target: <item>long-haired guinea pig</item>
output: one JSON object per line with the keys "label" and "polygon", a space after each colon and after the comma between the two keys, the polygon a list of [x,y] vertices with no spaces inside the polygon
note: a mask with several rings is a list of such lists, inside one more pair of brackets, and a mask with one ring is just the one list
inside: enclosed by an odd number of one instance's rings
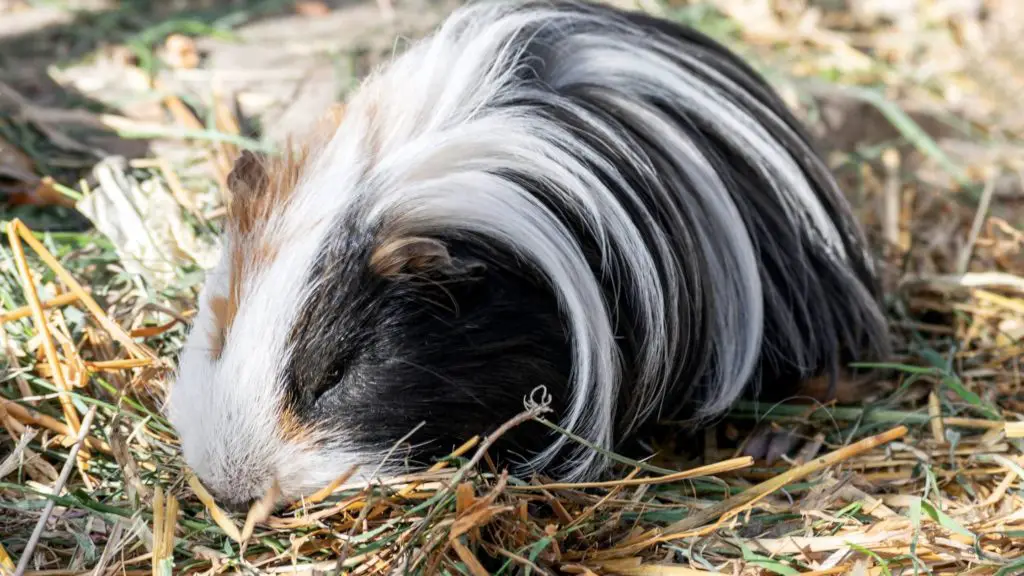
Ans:
{"label": "long-haired guinea pig", "polygon": [[[275,481],[284,500],[321,488],[355,465],[368,475],[409,431],[408,451],[384,462],[381,475],[424,464],[517,415],[536,386],[545,385],[559,426],[610,451],[660,417],[701,423],[725,413],[745,392],[779,394],[799,382],[834,375],[845,363],[884,355],[887,337],[873,264],[851,210],[805,130],[760,75],[727,49],[692,29],[638,13],[565,0],[490,0],[460,8],[436,31],[369,77],[326,132],[283,156],[241,155],[230,177],[231,198],[223,259],[207,278],[167,405],[187,463],[214,496],[230,505],[262,497]],[[597,476],[609,466],[600,452],[532,421],[504,435],[495,452],[513,470],[572,480]]]}

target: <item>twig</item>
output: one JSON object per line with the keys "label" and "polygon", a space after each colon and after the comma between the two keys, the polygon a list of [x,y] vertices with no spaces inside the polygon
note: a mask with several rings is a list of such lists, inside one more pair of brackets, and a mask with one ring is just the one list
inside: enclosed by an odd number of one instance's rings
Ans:
{"label": "twig", "polygon": [[122,537],[125,527],[123,523],[115,523],[107,539],[107,542],[99,559],[91,572],[90,576],[102,576],[107,573],[107,566],[111,559],[123,546]]}
{"label": "twig", "polygon": [[256,524],[265,520],[269,517],[275,505],[280,494],[280,488],[278,482],[275,480],[265,495],[251,507],[247,514],[241,533],[241,540],[243,549],[254,532]]}
{"label": "twig", "polygon": [[[552,409],[545,403],[529,403],[526,410],[502,424],[495,432],[487,436],[480,445],[473,457],[452,476],[445,488],[437,493],[430,501],[435,503],[443,501],[461,481],[468,472],[476,467],[493,444],[506,433],[513,428],[527,421],[532,420]],[[414,541],[426,526],[430,526],[432,520],[439,512],[439,508],[435,506],[423,519],[410,541]],[[415,565],[411,561],[408,565]],[[546,395],[546,390],[542,395]]]}
{"label": "twig", "polygon": [[524,557],[507,550],[500,548],[496,548],[495,551],[499,554],[506,557],[519,564],[545,576],[551,576],[551,572],[539,566],[535,563]]}
{"label": "twig", "polygon": [[997,286],[1011,288],[1024,292],[1024,278],[1012,274],[1000,272],[985,272],[981,273],[970,273],[954,275],[908,276],[900,281],[899,290],[912,286],[925,286],[938,289],[957,289],[974,288],[990,286]]}
{"label": "twig", "polygon": [[335,565],[335,570],[338,574],[342,573],[350,554],[352,541],[356,531],[361,524],[365,522],[374,505],[373,496],[374,494],[369,485],[366,490],[366,498],[363,506],[347,533],[341,550]]}
{"label": "twig", "polygon": [[[51,299],[40,302],[41,306],[44,310],[69,304],[76,302],[79,298],[78,293],[68,292],[57,296]],[[0,324],[3,324],[31,316],[32,314],[32,307],[27,305],[8,311],[0,316]]]}
{"label": "twig", "polygon": [[124,329],[110,318],[82,286],[32,234],[30,230],[18,218],[8,222],[8,233],[16,232],[22,239],[73,293],[77,294],[84,305],[94,317],[110,334],[117,341],[136,357],[156,359],[155,354],[151,351],[135,342]]}
{"label": "twig", "polygon": [[638,467],[646,471],[661,474],[674,474],[680,472],[677,470],[671,470],[652,465],[645,462],[627,458],[601,447],[580,436],[575,434],[544,418],[538,417],[536,421],[567,437],[575,442],[580,444],[608,459],[619,463]]}
{"label": "twig", "polygon": [[[19,392],[23,398],[32,396],[33,394],[30,386],[25,376],[16,351],[11,342],[6,329],[0,323],[0,347],[7,356],[8,365],[7,368],[8,373],[12,375],[17,385]],[[35,404],[34,400],[29,403]],[[4,414],[1,409],[0,414]]]}
{"label": "twig", "polygon": [[[96,406],[92,406],[89,410],[82,421],[76,440],[69,453],[53,490],[55,496],[59,495],[64,487],[77,460],[77,455],[84,441],[96,411]],[[43,531],[56,503],[55,499],[48,499],[43,511],[30,538],[27,543],[15,572],[14,576],[23,576],[26,570]]]}
{"label": "twig", "polygon": [[373,493],[372,488],[372,480],[377,477],[385,464],[391,457],[396,449],[410,438],[426,423],[421,421],[420,423],[398,440],[391,447],[381,460],[370,477],[371,483],[366,488],[366,498],[362,509],[350,528],[339,556],[336,565],[336,570],[340,573],[344,567],[350,551],[351,541],[359,525],[364,522],[371,511]]}
{"label": "twig", "polygon": [[59,359],[32,275],[28,265],[22,243],[19,236],[20,224],[16,219],[8,225],[7,234],[18,272],[21,278],[23,291],[31,309],[36,332],[42,340],[41,344],[51,371],[53,380],[58,392],[58,397],[68,425],[72,433],[77,435],[81,425],[77,412],[71,401],[70,389],[65,379],[64,368]]}
{"label": "twig", "polygon": [[210,517],[227,536],[239,543],[242,542],[241,534],[238,528],[228,515],[217,505],[215,499],[212,497],[192,471],[186,471],[186,480],[193,492],[196,496],[208,510]]}
{"label": "twig", "polygon": [[883,231],[886,242],[895,250],[900,244],[900,215],[901,204],[900,157],[898,152],[894,149],[889,149],[882,154],[882,160],[886,173],[886,179],[884,189],[884,220]]}
{"label": "twig", "polygon": [[967,273],[973,254],[975,244],[989,212],[990,205],[995,192],[997,179],[993,177],[986,182],[967,240],[961,251],[956,268],[957,272],[962,275]]}
{"label": "twig", "polygon": [[[6,398],[0,397],[0,403],[9,415],[22,424],[33,425],[47,429],[70,438],[75,437],[75,433],[64,423],[50,416],[31,408],[26,407]],[[87,437],[85,443],[87,447],[107,454],[113,453],[110,445],[103,441],[92,437]],[[147,463],[147,470],[152,467],[152,463]]]}
{"label": "twig", "polygon": [[300,498],[288,506],[288,510],[294,510],[319,503],[332,495],[336,489],[342,485],[352,477],[358,469],[358,464],[354,464],[341,475],[329,484],[314,493],[308,497]]}
{"label": "twig", "polygon": [[884,433],[864,439],[800,466],[795,467],[784,473],[696,513],[666,528],[663,532],[667,534],[692,530],[741,507],[746,506],[789,484],[800,480],[816,472],[892,441],[904,437],[909,430],[903,425]]}
{"label": "twig", "polygon": [[[456,458],[460,457],[478,444],[480,440],[479,436],[475,435],[470,439],[451,452],[448,457],[437,462],[428,469],[427,473],[437,472],[443,469],[447,465],[447,461]],[[414,482],[398,491],[396,495],[400,498],[407,497],[415,491],[422,483],[418,482]]]}
{"label": "twig", "polygon": [[[808,413],[806,406],[787,405],[783,404],[773,406],[770,413],[766,415],[756,412],[760,407],[756,402],[742,401],[736,404],[736,410],[729,416],[737,419],[778,420],[787,420],[795,418],[805,421],[862,421],[866,423],[881,423],[915,425],[929,424],[932,418],[931,414],[916,412],[905,412],[896,410],[847,407],[833,407],[818,410]],[[958,417],[942,417],[943,425],[982,430],[1001,429],[1005,427],[1005,421]]]}
{"label": "twig", "polygon": [[676,473],[658,477],[617,480],[598,482],[558,483],[517,486],[510,487],[510,490],[521,491],[555,490],[570,489],[603,488],[610,488],[622,486],[639,486],[671,483],[696,477],[711,476],[752,466],[754,461],[752,457],[747,456],[728,460]]}

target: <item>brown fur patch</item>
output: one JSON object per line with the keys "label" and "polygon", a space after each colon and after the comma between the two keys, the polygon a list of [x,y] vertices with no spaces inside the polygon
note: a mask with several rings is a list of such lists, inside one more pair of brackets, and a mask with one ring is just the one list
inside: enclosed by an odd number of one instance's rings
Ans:
{"label": "brown fur patch", "polygon": [[259,273],[275,258],[286,239],[274,236],[266,225],[274,215],[285,211],[298,185],[310,167],[317,154],[335,133],[343,118],[343,109],[336,107],[331,109],[315,131],[298,146],[289,140],[281,156],[268,156],[247,151],[241,153],[227,179],[230,195],[227,208],[227,232],[231,239],[230,248],[229,288],[226,297],[213,299],[210,304],[214,311],[215,326],[212,337],[211,356],[216,359],[222,353],[226,336],[234,320],[243,297],[242,288],[245,278]]}
{"label": "brown fur patch", "polygon": [[450,264],[451,258],[446,247],[439,241],[433,239],[420,237],[404,237],[386,241],[373,252],[370,259],[370,265],[373,271],[384,277],[392,277],[405,273],[412,273]]}
{"label": "brown fur patch", "polygon": [[303,442],[309,440],[312,436],[312,430],[303,424],[295,413],[290,408],[284,407],[279,414],[278,429],[283,440],[290,442]]}
{"label": "brown fur patch", "polygon": [[210,341],[210,354],[212,358],[217,359],[221,357],[226,340],[226,328],[230,323],[228,318],[235,313],[231,310],[229,299],[225,297],[218,296],[210,299],[209,305],[214,318],[214,328],[209,335]]}

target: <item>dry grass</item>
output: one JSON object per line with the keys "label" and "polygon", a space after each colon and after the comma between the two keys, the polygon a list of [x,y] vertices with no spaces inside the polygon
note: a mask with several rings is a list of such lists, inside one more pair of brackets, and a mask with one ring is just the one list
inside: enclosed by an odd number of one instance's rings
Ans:
{"label": "dry grass", "polygon": [[[36,233],[18,221],[5,222],[6,245],[0,251],[0,292],[6,374],[0,386],[0,537],[0,574],[11,574],[23,558],[30,574],[371,574],[406,568],[417,573],[483,574],[490,573],[680,575],[714,572],[737,574],[1024,574],[1024,185],[1024,120],[1016,95],[1024,93],[1024,51],[1015,46],[1024,27],[1024,7],[1014,0],[982,2],[987,12],[955,12],[970,3],[935,0],[877,2],[891,13],[886,21],[863,11],[870,1],[820,2],[817,9],[799,0],[721,0],[644,6],[708,30],[755,60],[832,148],[831,159],[882,256],[898,356],[886,387],[857,406],[740,405],[726,421],[700,438],[676,437],[671,425],[655,445],[660,455],[644,464],[621,458],[619,481],[579,485],[551,484],[540,478],[513,478],[492,466],[486,451],[493,438],[474,438],[423,474],[360,486],[342,479],[315,496],[273,513],[259,504],[247,519],[223,513],[181,465],[173,431],[157,411],[174,355],[181,344],[199,278],[195,262],[179,256],[159,290],[137,280],[109,240],[95,233]],[[207,124],[176,96],[163,94],[167,123],[143,126],[125,115],[88,116],[124,135],[141,130],[184,143],[188,163],[161,157],[102,167],[118,181],[163,186],[181,208],[180,222],[201,239],[214,236],[222,214],[219,192],[234,153],[253,142],[239,136],[239,121],[223,97],[206,100]],[[0,166],[3,179],[24,162],[7,151],[26,133],[68,139],[52,115],[22,98],[18,114],[0,118]],[[797,454],[769,464],[735,456],[753,424],[791,427],[806,441]],[[96,192],[97,177],[74,190],[53,180],[32,180],[36,197],[74,198]],[[543,402],[536,402],[508,427],[532,417],[547,423]],[[189,42],[176,38],[166,44],[190,67]]]}

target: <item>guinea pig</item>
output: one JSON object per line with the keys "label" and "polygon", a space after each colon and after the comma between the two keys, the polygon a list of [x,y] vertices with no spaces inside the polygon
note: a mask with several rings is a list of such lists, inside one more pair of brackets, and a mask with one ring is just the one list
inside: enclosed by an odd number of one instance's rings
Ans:
{"label": "guinea pig", "polygon": [[[357,475],[393,475],[428,463],[474,435],[487,433],[523,410],[523,399],[541,384],[550,396],[553,420],[586,444],[533,422],[516,427],[495,446],[497,457],[515,472],[571,480],[599,477],[610,463],[595,446],[612,451],[651,422],[670,417],[699,425],[724,414],[743,396],[786,395],[799,381],[834,376],[849,362],[885,356],[887,335],[874,263],[850,207],[806,130],[765,80],[735,54],[696,30],[654,17],[601,5],[562,0],[488,0],[459,8],[431,36],[416,43],[366,79],[340,116],[282,155],[241,154],[231,174],[223,257],[206,279],[165,407],[189,467],[217,499],[235,508],[262,497],[275,482],[282,500],[306,496],[357,465]],[[402,453],[385,461],[384,455],[412,431]]]}

